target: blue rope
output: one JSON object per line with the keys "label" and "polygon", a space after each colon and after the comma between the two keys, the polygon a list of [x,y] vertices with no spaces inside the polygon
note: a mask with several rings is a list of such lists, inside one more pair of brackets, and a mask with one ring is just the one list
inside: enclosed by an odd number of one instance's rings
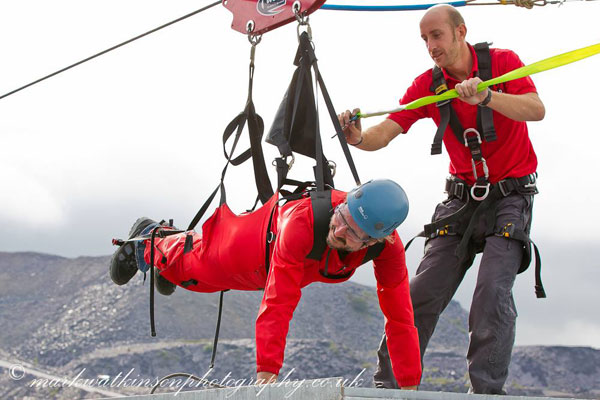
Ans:
{"label": "blue rope", "polygon": [[398,11],[421,10],[425,10],[429,8],[438,4],[449,4],[455,7],[461,7],[467,5],[467,1],[453,1],[449,2],[426,4],[405,5],[375,6],[367,6],[347,5],[343,5],[325,4],[320,8],[324,10],[345,11]]}

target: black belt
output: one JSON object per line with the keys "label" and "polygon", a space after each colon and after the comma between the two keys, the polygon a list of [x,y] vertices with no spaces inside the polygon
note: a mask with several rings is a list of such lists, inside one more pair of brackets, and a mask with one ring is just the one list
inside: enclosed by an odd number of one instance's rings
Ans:
{"label": "black belt", "polygon": [[[497,186],[504,198],[513,192],[515,192],[525,195],[532,195],[539,194],[536,185],[537,173],[533,173],[519,178],[507,178],[492,185],[491,186],[492,189]],[[466,202],[469,195],[471,195],[471,199],[473,199],[472,192],[474,187],[467,185],[466,182],[454,176],[450,176],[446,181],[445,192],[448,193],[449,198],[454,197]],[[482,198],[488,197],[487,195]]]}

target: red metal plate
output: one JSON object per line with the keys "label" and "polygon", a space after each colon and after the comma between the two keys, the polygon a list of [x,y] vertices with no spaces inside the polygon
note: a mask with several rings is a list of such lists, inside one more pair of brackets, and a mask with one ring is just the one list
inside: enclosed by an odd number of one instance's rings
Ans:
{"label": "red metal plate", "polygon": [[324,4],[326,0],[223,0],[222,4],[233,13],[232,29],[247,34],[247,27],[249,22],[252,21],[254,28],[251,33],[255,35],[259,35],[296,20],[293,8],[294,3],[300,3],[300,12],[309,15],[318,9]]}

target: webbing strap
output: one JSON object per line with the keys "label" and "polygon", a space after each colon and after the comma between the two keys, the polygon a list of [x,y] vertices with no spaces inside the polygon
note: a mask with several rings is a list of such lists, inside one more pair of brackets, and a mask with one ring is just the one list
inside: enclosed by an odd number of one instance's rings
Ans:
{"label": "webbing strap", "polygon": [[151,237],[151,242],[150,259],[151,259],[149,271],[150,273],[150,294],[149,300],[150,314],[151,334],[152,338],[156,336],[155,322],[154,309],[154,299],[155,295],[154,290],[154,284],[155,276],[154,278],[155,260],[155,241],[156,233],[159,231],[160,227],[159,225],[152,230]]}
{"label": "webbing strap", "polygon": [[494,226],[493,220],[495,219],[496,211],[498,202],[503,196],[498,186],[494,186],[485,199],[477,204],[475,210],[472,215],[466,228],[462,234],[463,236],[456,250],[456,254],[461,262],[467,261],[468,253],[468,246],[474,230],[481,216],[486,213],[488,220],[486,224],[487,228]]}
{"label": "webbing strap", "polygon": [[[264,123],[261,117],[256,113],[254,105],[250,98],[247,103],[244,111],[234,118],[226,128],[223,135],[223,150],[225,157],[232,165],[237,166],[251,158],[253,162],[255,181],[260,201],[264,204],[274,194],[265,164],[261,143],[264,130]],[[236,158],[232,158],[235,149],[239,141],[241,134],[247,122],[250,144],[250,148],[245,151]],[[231,150],[228,155],[226,148],[226,143],[235,131],[236,133],[234,143]]]}
{"label": "webbing strap", "polygon": [[[333,274],[329,273],[328,269],[329,265],[329,259],[332,251],[331,247],[327,252],[325,263],[324,271],[319,270],[319,273],[326,278],[333,280],[345,280],[352,276],[355,270],[351,270],[345,273],[337,274]],[[361,265],[378,257],[383,250],[385,246],[385,242],[379,242],[368,247],[366,252],[360,264]]]}
{"label": "webbing strap", "polygon": [[[198,211],[190,223],[187,230],[193,230],[207,210],[216,195],[217,191],[220,191],[220,205],[226,203],[226,192],[224,184],[225,175],[230,164],[237,166],[251,158],[253,162],[255,181],[258,192],[258,198],[264,205],[274,194],[265,164],[261,143],[264,130],[264,123],[261,117],[256,113],[252,98],[253,74],[254,68],[252,60],[250,65],[248,95],[245,109],[230,122],[225,129],[222,137],[223,151],[225,157],[227,161],[222,171],[219,184]],[[247,123],[251,147],[235,158],[233,156],[246,123]],[[234,140],[230,150],[226,150],[226,143],[234,133],[235,132]],[[192,245],[187,240],[192,239],[190,235],[186,240],[186,245]]]}
{"label": "webbing strap", "polygon": [[458,210],[454,213],[448,216],[437,221],[433,221],[433,222],[424,226],[424,237],[431,237],[437,234],[437,231],[447,225],[452,224],[460,219],[464,215],[475,207],[477,207],[477,203],[470,202],[470,197],[467,197],[467,200],[463,206]]}
{"label": "webbing strap", "polygon": [[[449,105],[449,100],[444,102],[440,102],[436,104],[440,113],[440,120],[431,148],[431,155],[441,154],[442,150],[442,142],[445,131],[450,121],[450,108],[446,106]],[[443,93],[448,90],[443,74],[440,68],[436,66],[432,70],[432,77],[433,83],[430,89],[433,92],[438,95]]]}
{"label": "webbing strap", "polygon": [[[359,176],[349,149],[349,146],[346,140],[334,107],[320,72],[315,57],[315,61],[313,64],[313,69],[315,70],[315,74],[320,87],[323,94],[323,98],[326,104],[331,120],[332,121],[345,157],[357,186],[361,184]],[[310,45],[310,51],[314,51]],[[305,33],[302,35],[306,35],[306,31]]]}
{"label": "webbing strap", "polygon": [[368,247],[366,253],[361,262],[361,265],[378,257],[383,250],[385,246],[385,242],[379,242],[375,244]]}
{"label": "webbing strap", "polygon": [[310,193],[311,204],[313,213],[313,246],[306,258],[319,261],[327,246],[326,240],[329,230],[329,224],[333,211],[331,201],[331,191],[321,191],[317,190]]}
{"label": "webbing strap", "polygon": [[405,253],[414,241],[416,239],[420,237],[426,238],[428,237],[425,233],[425,231],[421,231],[407,242],[404,248],[405,251]]}
{"label": "webbing strap", "polygon": [[265,249],[265,270],[267,278],[269,273],[270,267],[270,248],[271,244],[275,239],[275,233],[271,230],[273,219],[275,212],[278,207],[278,203],[276,203],[271,211],[267,227]]}
{"label": "webbing strap", "polygon": [[[440,113],[440,121],[431,148],[431,155],[441,154],[443,137],[449,124],[451,129],[460,144],[464,144],[464,140],[462,136],[464,129],[458,118],[457,114],[451,104],[453,100],[446,100],[436,104]],[[442,70],[436,66],[433,69],[433,85],[431,89],[433,91],[437,94],[441,94],[449,90],[448,89]]]}
{"label": "webbing strap", "polygon": [[[442,141],[445,132],[449,124],[459,143],[465,143],[462,134],[464,130],[453,107],[451,105],[452,100],[445,100],[436,104],[440,113],[440,121],[431,148],[431,155],[441,154],[442,150]],[[493,121],[493,111],[487,107],[477,107],[477,128],[482,134],[485,141],[490,142],[497,139]],[[492,78],[491,57],[489,50],[489,45],[486,41],[473,46],[476,53],[479,68],[478,73],[483,82]],[[436,94],[441,94],[448,91],[447,84],[441,69],[437,65],[432,68],[432,87],[429,89]]]}
{"label": "webbing strap", "polygon": [[315,159],[317,165],[314,172],[318,190],[323,190],[327,187],[333,187],[333,177],[328,165],[327,159],[323,154],[318,115],[318,92],[315,96],[311,68],[314,72],[317,84],[316,91],[321,91],[328,110],[329,115],[334,126],[352,174],[356,182],[360,184],[358,174],[340,125],[334,107],[319,69],[316,56],[308,35],[305,31],[299,38],[299,44],[294,62],[297,67],[295,71],[290,84],[276,114],[274,122],[266,138],[267,142],[277,146],[280,153],[284,156],[288,156],[295,152]]}
{"label": "webbing strap", "polygon": [[[478,43],[473,46],[477,56],[478,64],[478,70],[479,76],[482,81],[486,81],[492,79],[492,70],[491,55],[489,49],[489,45],[486,41],[481,43]],[[481,131],[486,142],[496,141],[497,137],[493,121],[493,110],[487,107],[478,107],[477,119],[477,123],[480,133]]]}
{"label": "webbing strap", "polygon": [[545,290],[542,283],[541,276],[541,257],[537,245],[529,238],[531,244],[533,245],[535,257],[536,266],[535,271],[535,292],[537,298],[546,298]]}
{"label": "webbing strap", "polygon": [[[188,231],[193,230],[202,217],[205,213],[212,202],[219,189],[221,189],[221,192],[224,193],[224,189],[222,179],[221,181],[201,207],[190,223],[187,229]],[[191,240],[191,235],[190,238]],[[187,237],[186,240],[187,242]]]}
{"label": "webbing strap", "polygon": [[210,369],[214,368],[214,364],[216,356],[220,327],[222,316],[223,304],[224,292],[226,291],[220,291],[219,302],[218,316],[215,330],[215,334],[214,338],[210,364]]}
{"label": "webbing strap", "polygon": [[[521,230],[515,230],[509,234],[507,238],[516,240],[521,242],[525,246],[530,246],[529,253],[531,250],[531,246],[533,246],[535,259],[535,293],[537,298],[546,298],[546,293],[542,283],[541,274],[541,257],[537,246],[525,231]],[[527,268],[520,268],[519,273],[523,272]],[[505,236],[500,234],[499,236]]]}
{"label": "webbing strap", "polygon": [[[487,231],[493,229],[498,201],[513,192],[525,195],[534,195],[538,190],[534,187],[526,188],[527,183],[535,182],[535,176],[531,175],[517,179],[507,179],[509,186],[503,186],[499,184],[494,185],[486,198],[480,202],[472,202],[468,193],[465,204],[456,212],[446,217],[425,226],[424,230],[411,239],[405,246],[405,252],[417,237],[432,238],[437,237],[440,229],[456,222],[468,212],[473,211],[465,228],[460,228],[458,232],[452,232],[452,234],[462,236],[455,253],[461,263],[465,262],[469,256],[469,245],[474,230],[481,217],[485,214],[487,219],[486,223]],[[525,246],[533,246],[535,258],[535,292],[537,298],[545,298],[546,296],[541,277],[541,258],[538,247],[524,230],[512,230],[506,234],[497,234],[503,236],[520,241]],[[520,267],[519,274],[527,269],[527,264]],[[523,190],[519,185],[525,185]],[[488,235],[493,234],[489,231]]]}
{"label": "webbing strap", "polygon": [[[327,160],[323,153],[317,104],[317,100],[311,87],[310,93],[313,95],[308,99],[303,100],[311,102],[309,109],[314,110],[315,125],[314,127],[315,149],[315,155],[316,165],[314,169],[316,185],[317,191],[324,191],[326,182],[329,186],[333,186],[333,179],[330,171],[327,167]],[[298,52],[295,59],[300,63],[302,70],[309,78],[311,66],[315,71],[315,73],[318,77],[318,71],[317,60],[308,35],[305,31],[299,38],[299,45]],[[298,107],[299,101],[294,105],[294,109]],[[307,82],[311,82],[310,78]]]}

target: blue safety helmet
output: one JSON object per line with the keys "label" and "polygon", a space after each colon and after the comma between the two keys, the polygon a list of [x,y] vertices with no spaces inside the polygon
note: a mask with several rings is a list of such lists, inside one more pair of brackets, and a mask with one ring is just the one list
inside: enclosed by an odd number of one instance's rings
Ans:
{"label": "blue safety helmet", "polygon": [[393,181],[386,179],[372,180],[352,190],[347,196],[347,200],[348,208],[352,217],[358,226],[371,237],[377,239],[382,238],[393,233],[396,228],[404,221],[408,213],[409,207],[408,199],[402,187]]}

